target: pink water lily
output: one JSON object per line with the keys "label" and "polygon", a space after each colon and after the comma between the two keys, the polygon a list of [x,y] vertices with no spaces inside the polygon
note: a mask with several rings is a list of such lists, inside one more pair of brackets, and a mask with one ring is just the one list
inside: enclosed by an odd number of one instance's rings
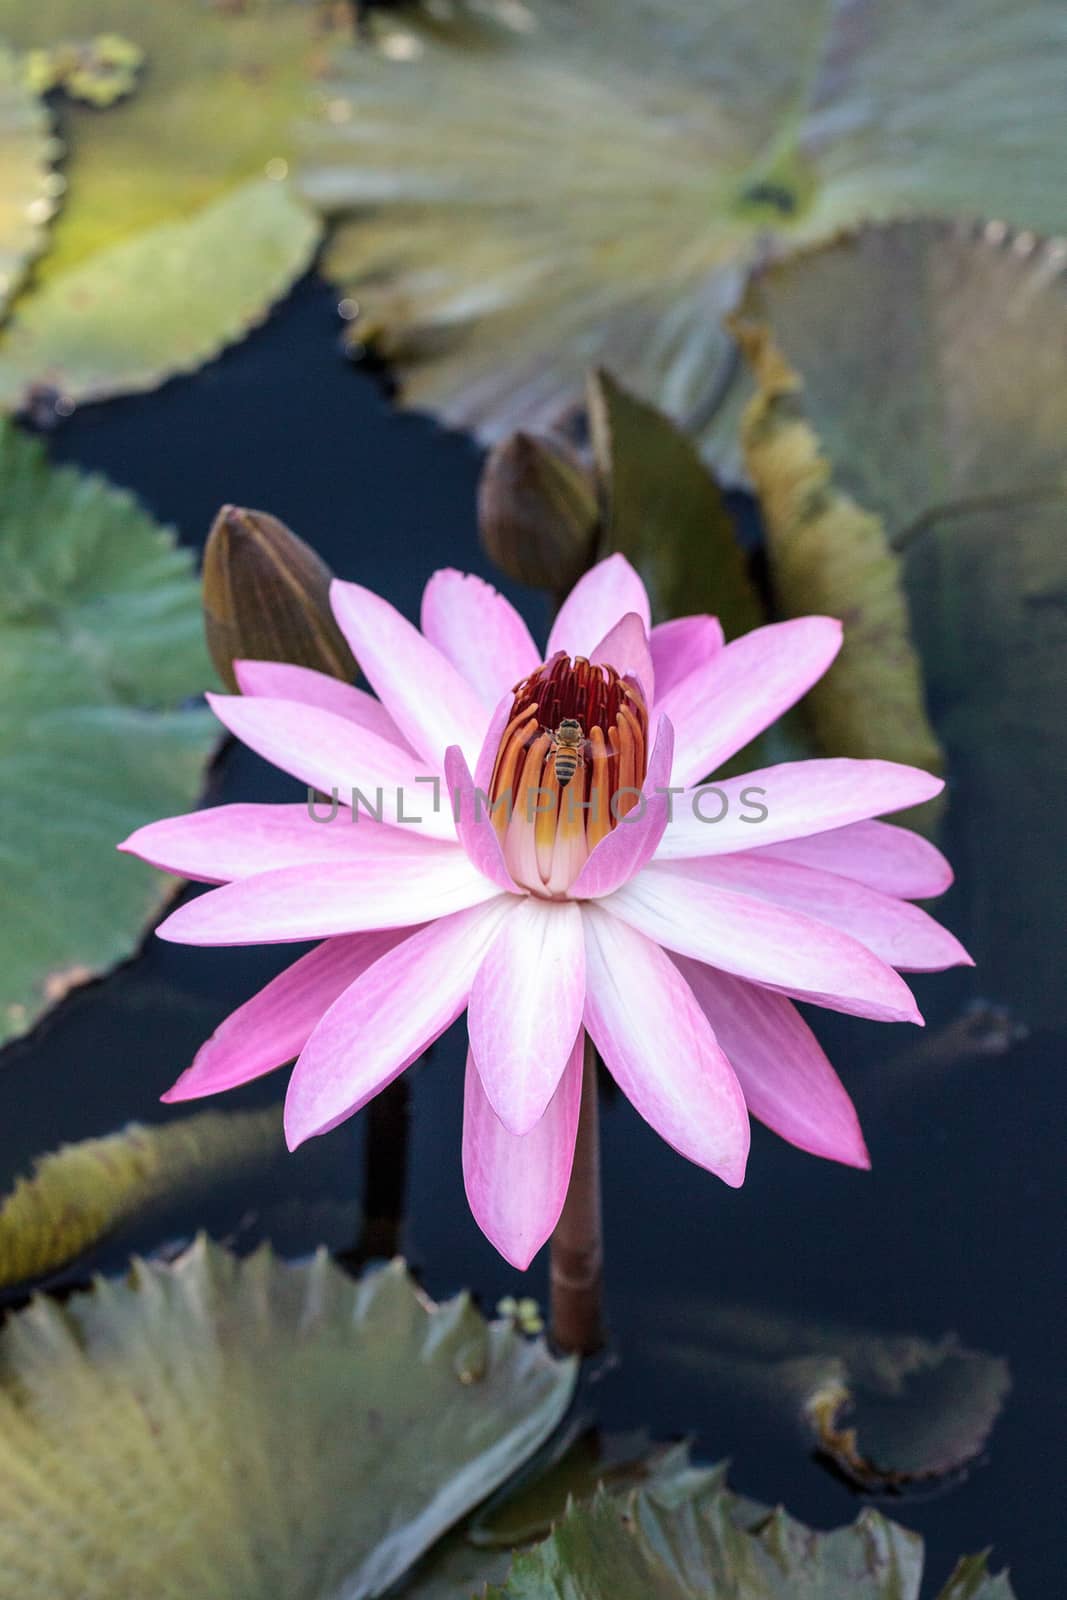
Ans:
{"label": "pink water lily", "polygon": [[[543,658],[515,609],[483,580],[446,569],[426,585],[420,632],[379,596],[353,583],[334,583],[333,611],[377,697],[306,669],[252,660],[237,665],[242,695],[208,697],[221,722],[254,751],[338,804],[228,805],[151,824],[121,847],[173,873],[220,886],[180,907],[158,929],[162,938],[199,945],[321,941],[222,1023],[166,1098],[186,1101],[242,1084],[295,1059],[284,1114],[290,1148],[346,1120],[412,1063],[466,1009],[469,1035],[462,1156],[468,1199],[481,1228],[509,1261],[523,1269],[555,1228],[567,1190],[576,1134],[586,1032],[636,1110],[680,1153],[737,1187],[746,1173],[750,1113],[801,1149],[857,1167],[870,1164],[853,1105],[794,1000],[885,1021],[922,1021],[900,971],[936,970],[970,960],[955,938],[910,901],[942,893],[952,874],[940,852],[914,833],[871,818],[930,799],[943,784],[923,771],[883,761],[811,760],[775,766],[710,786],[703,781],[802,696],[830,665],[842,642],[839,622],[821,616],[768,625],[726,645],[714,618],[694,615],[651,628],[648,595],[631,565],[616,555],[591,570],[560,609]],[[578,724],[574,777],[569,778],[563,723]]]}

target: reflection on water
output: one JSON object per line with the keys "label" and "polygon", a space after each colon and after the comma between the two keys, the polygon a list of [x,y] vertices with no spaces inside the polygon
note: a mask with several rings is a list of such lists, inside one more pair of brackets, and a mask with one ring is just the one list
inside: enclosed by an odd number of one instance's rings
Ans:
{"label": "reflection on water", "polygon": [[[937,1338],[951,1331],[966,1345],[1007,1357],[1015,1383],[983,1464],[936,1498],[898,1502],[893,1513],[928,1539],[933,1593],[959,1552],[992,1544],[1025,1598],[1059,1593],[1067,1553],[1058,1550],[1067,1387],[1062,1361],[1064,1164],[1060,1153],[1065,1039],[1012,1012],[1012,994],[985,993],[981,969],[915,983],[929,1023],[925,1035],[822,1012],[811,1019],[857,1101],[875,1167],[869,1175],[814,1161],[757,1129],[745,1188],[733,1192],[679,1158],[642,1124],[622,1096],[605,1096],[603,1120],[609,1310],[622,1361],[599,1385],[603,1420],[612,1428],[649,1424],[657,1434],[694,1433],[705,1457],[731,1456],[736,1486],[818,1525],[850,1519],[856,1503],[845,1487],[813,1463],[792,1428],[671,1358],[672,1337],[699,1349],[703,1307],[731,1303],[778,1315]],[[361,580],[416,616],[423,577],[435,566],[452,564],[490,574],[474,531],[475,449],[416,418],[392,416],[372,381],[330,358],[310,332],[332,316],[330,297],[309,288],[253,340],[196,379],[169,386],[147,408],[132,400],[78,415],[52,440],[55,452],[138,489],[156,514],[200,542],[223,500],[270,509],[317,546],[337,572]],[[37,1035],[8,1052],[0,1178],[6,1182],[41,1150],[136,1119],[167,1116],[157,1101],[216,1023],[289,959],[283,949],[203,950],[151,942],[142,960],[73,998]],[[454,1028],[414,1075],[407,1250],[434,1293],[470,1283],[490,1309],[503,1294],[546,1294],[544,1260],[521,1280],[484,1241],[465,1206],[459,1160],[464,1039]],[[364,1114],[282,1167],[282,1187],[172,1221],[176,1235],[202,1222],[248,1242],[267,1229],[289,1250],[355,1243]],[[244,751],[230,752],[217,775],[213,800],[274,799],[290,793],[288,782]],[[1025,921],[1029,877],[1037,876],[1026,838],[1016,839],[1010,924]],[[955,888],[937,912],[967,942],[966,896]],[[227,1097],[233,1106],[265,1103],[282,1092],[283,1075]],[[536,628],[544,622],[541,600],[511,592]]]}

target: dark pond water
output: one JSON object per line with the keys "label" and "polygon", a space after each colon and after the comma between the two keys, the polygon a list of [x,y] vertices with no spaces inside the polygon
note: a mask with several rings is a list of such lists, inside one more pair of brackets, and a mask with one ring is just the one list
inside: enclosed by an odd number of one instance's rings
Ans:
{"label": "dark pond water", "polygon": [[[935,1338],[952,1330],[967,1344],[1007,1356],[1015,1384],[984,1461],[950,1489],[888,1508],[928,1540],[931,1585],[942,1582],[957,1552],[992,1545],[1027,1600],[1044,1600],[1067,1591],[1062,1492],[1067,1389],[1064,1376],[1063,1038],[1036,1028],[1005,1053],[953,1061],[948,1047],[916,1054],[920,1034],[820,1013],[813,1020],[860,1107],[875,1166],[867,1175],[812,1160],[757,1129],[746,1187],[735,1193],[671,1153],[618,1096],[604,1101],[603,1134],[610,1319],[622,1361],[597,1389],[601,1418],[612,1427],[647,1425],[658,1435],[692,1433],[704,1457],[731,1456],[735,1485],[817,1524],[832,1525],[856,1514],[856,1496],[813,1461],[795,1438],[673,1356],[678,1342],[697,1347],[711,1312],[724,1304]],[[172,384],[156,396],[82,411],[52,438],[55,456],[106,471],[197,545],[225,499],[272,510],[314,544],[337,570],[381,591],[414,618],[425,576],[443,563],[491,574],[477,544],[473,509],[480,454],[468,441],[392,411],[374,379],[332,354],[336,324],[329,294],[305,286],[266,329],[196,379]],[[166,1117],[157,1100],[219,1020],[286,962],[282,951],[199,951],[150,941],[140,960],[77,996],[7,1056],[0,1175],[5,1183],[40,1151],[138,1119]],[[521,1282],[483,1240],[465,1208],[459,1161],[463,1034],[454,1028],[414,1076],[408,1254],[436,1295],[470,1284],[490,1307],[502,1293],[545,1292],[545,1259]],[[285,1248],[306,1249],[320,1233],[343,1245],[362,1180],[361,1118],[281,1166],[272,1191],[225,1199],[173,1222],[176,1234],[206,1222],[241,1239],[272,1231]],[[931,1039],[983,993],[981,973],[948,974],[916,984]],[[221,762],[210,799],[280,798],[288,784],[249,754],[233,749]],[[280,1094],[277,1077],[228,1098],[231,1106],[262,1104]],[[540,597],[510,591],[537,631],[547,619]],[[941,914],[966,941],[961,901],[950,895]],[[1025,894],[1025,853],[1017,877]]]}

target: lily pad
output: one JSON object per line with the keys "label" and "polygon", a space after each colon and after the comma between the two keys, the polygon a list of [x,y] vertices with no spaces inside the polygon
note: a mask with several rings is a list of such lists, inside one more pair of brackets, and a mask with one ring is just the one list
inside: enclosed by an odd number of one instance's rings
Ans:
{"label": "lily pad", "polygon": [[281,1115],[277,1108],[247,1113],[202,1112],[155,1128],[132,1123],[117,1133],[64,1146],[38,1160],[31,1176],[18,1179],[12,1191],[0,1203],[0,1290],[25,1285],[55,1274],[128,1223],[162,1204],[169,1205],[218,1181],[241,1183],[283,1148]]}
{"label": "lily pad", "polygon": [[12,51],[0,45],[0,316],[21,284],[28,267],[44,247],[48,225],[56,209],[64,181],[52,170],[60,146],[51,131],[47,110],[39,98],[26,83],[20,61]]}
{"label": "lily pad", "polygon": [[943,756],[925,710],[921,665],[913,645],[900,561],[890,547],[883,523],[834,486],[831,468],[804,413],[803,382],[775,347],[763,324],[736,322],[735,327],[754,373],[758,391],[743,412],[742,439],[746,464],[760,502],[772,580],[781,609],[786,616],[835,615],[846,624],[843,647],[832,667],[807,695],[803,706],[822,751],[829,756],[890,759],[936,771],[943,767]]}
{"label": "lily pad", "polygon": [[4,915],[0,931],[0,1041],[26,1031],[52,1002],[130,955],[173,889],[171,881],[117,854],[114,845],[134,827],[193,806],[219,732],[207,710],[178,708],[212,681],[192,559],[129,495],[73,468],[50,469],[41,446],[8,424],[0,424],[0,742],[0,872],[4,885]]}
{"label": "lily pad", "polygon": [[736,539],[734,524],[717,484],[693,444],[666,415],[631,395],[607,374],[597,374],[589,383],[589,416],[605,506],[600,554],[620,551],[635,565],[646,582],[658,620],[705,611],[718,616],[729,639],[764,622],[763,610]]}
{"label": "lily pad", "polygon": [[326,257],[326,272],[353,303],[352,339],[396,364],[402,399],[493,440],[521,426],[547,426],[580,401],[585,370],[598,365],[696,430],[708,421],[731,378],[732,352],[720,325],[757,260],[824,242],[864,220],[923,214],[990,215],[1045,232],[1067,228],[1061,149],[1067,105],[1067,16],[1058,0],[860,0],[849,5],[773,0],[590,0],[579,9],[565,0],[427,0],[377,18],[373,45],[346,47],[335,57],[302,158],[302,188],[339,225]]}
{"label": "lily pad", "polygon": [[244,335],[307,268],[318,242],[319,224],[287,186],[264,178],[240,187],[187,220],[162,224],[94,255],[90,260],[49,281],[16,310],[0,345],[0,410],[31,409],[46,396],[61,410],[79,402],[152,389],[174,374],[192,371]]}
{"label": "lily pad", "polygon": [[[602,1492],[593,1502],[571,1508],[548,1540],[530,1552],[518,1554],[506,1585],[488,1591],[487,1600],[717,1600],[728,1595],[733,1600],[918,1600],[923,1570],[923,1547],[920,1538],[868,1509],[850,1526],[827,1533],[814,1532],[778,1509],[752,1527],[737,1517],[734,1497],[717,1481],[701,1489],[639,1490],[622,1502]],[[982,1558],[971,1569],[986,1585],[971,1589],[949,1586],[940,1600],[956,1600],[969,1593],[989,1600],[1012,1593],[1006,1579],[986,1581]]]}
{"label": "lily pad", "polygon": [[666,1360],[695,1375],[715,1392],[749,1396],[753,1404],[794,1426],[804,1444],[814,1448],[856,1487],[868,1492],[895,1492],[959,1475],[985,1447],[1011,1385],[1008,1365],[1001,1357],[966,1348],[952,1335],[935,1340],[813,1323],[742,1307],[715,1307],[700,1315],[698,1339],[691,1335],[668,1341]]}
{"label": "lily pad", "polygon": [[[1062,724],[1067,677],[1067,242],[1043,243],[995,224],[980,230],[914,223],[870,230],[809,258],[768,271],[750,308],[767,320],[785,357],[804,379],[804,407],[840,487],[879,517],[899,557],[934,728],[947,752],[952,787],[944,834],[964,902],[961,927],[982,975],[983,988],[1030,1025],[1062,1023],[1067,1014],[1067,990],[1062,981],[1060,868],[1067,851],[1067,814],[1055,799],[1067,781]],[[858,587],[852,602],[860,614],[872,604],[872,593]],[[806,595],[783,592],[786,603],[803,607]],[[802,582],[829,582],[828,569]]]}
{"label": "lily pad", "polygon": [[356,1600],[379,1595],[448,1529],[533,1452],[558,1423],[570,1399],[576,1369],[504,1324],[487,1325],[466,1295],[436,1306],[419,1293],[400,1261],[355,1284],[322,1254],[306,1265],[283,1265],[265,1249],[243,1262],[202,1240],[173,1266],[138,1263],[127,1283],[102,1282],[61,1306],[40,1298],[0,1330],[0,1597],[43,1595],[52,1600],[144,1600],[145,1595],[188,1600]]}
{"label": "lily pad", "polygon": [[[0,0],[0,36],[25,52],[53,49],[57,41],[109,37],[143,53],[145,65],[134,93],[106,109],[64,101],[60,107],[69,188],[46,255],[18,305],[18,325],[0,339],[0,401],[6,408],[24,401],[28,383],[53,384],[64,394],[88,398],[143,387],[205,359],[260,318],[309,261],[316,231],[306,212],[284,193],[292,125],[309,110],[311,85],[324,60],[334,10],[299,0],[267,0],[241,6],[198,0]],[[264,176],[275,181],[273,197],[254,186]],[[158,274],[167,303],[153,295]],[[41,369],[57,364],[58,382]]]}

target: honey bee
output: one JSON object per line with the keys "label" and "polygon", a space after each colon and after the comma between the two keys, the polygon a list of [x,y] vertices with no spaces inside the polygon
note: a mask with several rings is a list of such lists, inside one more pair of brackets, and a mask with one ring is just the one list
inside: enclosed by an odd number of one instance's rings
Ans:
{"label": "honey bee", "polygon": [[553,762],[554,773],[562,792],[574,778],[576,772],[583,764],[582,749],[584,737],[580,722],[572,718],[563,718],[552,734],[552,743],[549,754]]}

